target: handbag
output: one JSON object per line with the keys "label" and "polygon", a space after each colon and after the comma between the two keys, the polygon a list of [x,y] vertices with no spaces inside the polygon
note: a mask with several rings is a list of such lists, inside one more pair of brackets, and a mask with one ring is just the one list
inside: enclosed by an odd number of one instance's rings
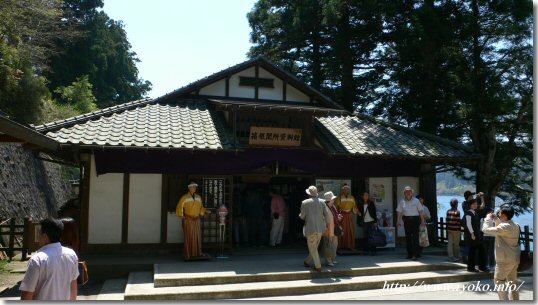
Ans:
{"label": "handbag", "polygon": [[[520,251],[520,260],[517,271],[519,272],[527,270],[533,266],[533,255],[531,254],[529,249],[525,249]],[[518,224],[519,230],[519,234],[518,245],[521,249],[521,239],[525,238],[522,235],[521,229]]]}
{"label": "handbag", "polygon": [[424,248],[429,246],[429,242],[427,228],[426,226],[421,226],[419,230],[419,246]]}
{"label": "handbag", "polygon": [[80,285],[84,285],[88,282],[89,278],[88,274],[87,265],[85,261],[79,261],[78,264],[79,275],[77,279],[77,283]]}
{"label": "handbag", "polygon": [[373,231],[371,235],[368,240],[368,242],[370,246],[379,247],[385,247],[387,243],[386,239],[386,235],[380,230],[376,227]]}
{"label": "handbag", "polygon": [[334,230],[334,235],[337,236],[342,236],[343,234],[343,229],[341,225],[336,225],[335,223]]}

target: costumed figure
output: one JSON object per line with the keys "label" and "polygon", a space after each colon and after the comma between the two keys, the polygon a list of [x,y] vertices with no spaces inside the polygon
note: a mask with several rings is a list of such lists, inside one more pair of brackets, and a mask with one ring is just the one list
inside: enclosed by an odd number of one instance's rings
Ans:
{"label": "costumed figure", "polygon": [[192,257],[202,256],[202,238],[200,217],[211,212],[204,207],[200,195],[196,193],[197,183],[191,182],[188,186],[189,192],[181,197],[176,208],[176,215],[182,219],[184,238],[184,259],[188,260]]}
{"label": "costumed figure", "polygon": [[355,249],[355,223],[353,220],[352,213],[356,214],[361,215],[357,208],[355,199],[350,193],[349,195],[350,188],[346,183],[342,187],[342,191],[340,196],[336,200],[335,204],[343,217],[342,219],[343,235],[339,236],[338,245],[338,249]]}

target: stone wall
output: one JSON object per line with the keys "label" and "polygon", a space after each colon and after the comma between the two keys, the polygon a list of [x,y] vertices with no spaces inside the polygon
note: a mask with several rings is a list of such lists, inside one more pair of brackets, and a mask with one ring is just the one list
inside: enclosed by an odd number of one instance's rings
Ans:
{"label": "stone wall", "polygon": [[73,194],[67,167],[62,165],[41,160],[35,158],[33,153],[18,144],[10,144],[0,143],[0,220],[6,219],[12,217],[20,219],[27,216],[34,220],[38,220],[50,216],[57,216],[57,212],[60,206],[77,195]]}

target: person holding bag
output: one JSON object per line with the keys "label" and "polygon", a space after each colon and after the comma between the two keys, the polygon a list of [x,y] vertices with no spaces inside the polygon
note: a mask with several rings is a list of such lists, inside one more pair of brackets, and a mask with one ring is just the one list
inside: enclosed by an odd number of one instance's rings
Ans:
{"label": "person holding bag", "polygon": [[328,218],[330,218],[330,223],[325,232],[323,238],[323,244],[324,254],[326,261],[327,266],[333,267],[336,262],[335,260],[338,243],[338,237],[342,235],[343,231],[341,224],[342,215],[337,212],[334,202],[337,197],[331,192],[325,192],[324,197],[328,212]]}

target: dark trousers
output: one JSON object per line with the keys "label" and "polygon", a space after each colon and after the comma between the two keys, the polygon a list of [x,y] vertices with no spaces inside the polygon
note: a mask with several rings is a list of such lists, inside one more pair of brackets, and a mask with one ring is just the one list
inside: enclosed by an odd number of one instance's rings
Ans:
{"label": "dark trousers", "polygon": [[494,268],[495,266],[495,258],[494,254],[495,244],[495,237],[493,236],[484,236],[483,238],[484,242],[485,256],[486,256],[485,263],[489,268]]}
{"label": "dark trousers", "polygon": [[419,236],[420,216],[403,216],[404,226],[406,241],[407,252],[408,256],[415,257],[419,255]]}
{"label": "dark trousers", "polygon": [[373,222],[365,222],[364,225],[365,242],[364,243],[365,247],[365,251],[369,251],[373,253],[376,253],[376,247],[372,245],[370,245],[369,240],[370,238],[373,234],[375,227],[375,221],[371,221]]}
{"label": "dark trousers", "polygon": [[478,264],[480,270],[485,270],[486,268],[486,259],[485,252],[482,240],[470,240],[468,243],[469,252],[468,255],[467,270],[471,270],[475,269],[476,265]]}

